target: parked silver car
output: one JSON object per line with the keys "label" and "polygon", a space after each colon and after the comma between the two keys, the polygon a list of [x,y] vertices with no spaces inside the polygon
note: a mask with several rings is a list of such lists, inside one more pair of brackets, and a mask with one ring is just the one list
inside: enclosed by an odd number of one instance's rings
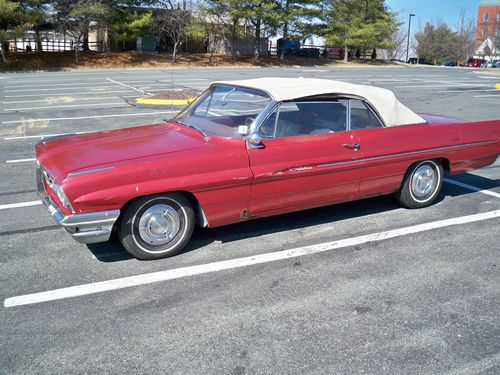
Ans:
{"label": "parked silver car", "polygon": [[500,68],[500,60],[490,60],[492,61],[488,61],[486,65],[487,68]]}

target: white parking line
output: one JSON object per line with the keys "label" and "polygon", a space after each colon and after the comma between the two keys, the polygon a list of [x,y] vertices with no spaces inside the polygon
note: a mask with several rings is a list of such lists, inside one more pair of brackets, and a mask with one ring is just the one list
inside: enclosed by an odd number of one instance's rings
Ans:
{"label": "white parking line", "polygon": [[500,210],[488,212],[416,225],[398,229],[364,235],[347,239],[287,250],[210,263],[144,274],[99,282],[84,284],[36,293],[11,297],[4,300],[4,308],[33,304],[70,298],[155,283],[187,277],[233,269],[299,257],[372,242],[376,242],[407,235],[440,228],[486,220],[500,217]]}
{"label": "white parking line", "polygon": [[28,103],[45,102],[52,103],[50,102],[57,103],[70,103],[78,101],[99,100],[108,99],[131,98],[135,98],[139,95],[126,95],[120,96],[112,95],[114,96],[100,97],[92,97],[74,98],[71,96],[61,98],[47,97],[44,99],[31,100],[11,101],[2,102],[2,104],[17,104]]}
{"label": "white parking line", "polygon": [[[72,87],[64,88],[64,90],[89,90],[86,94],[93,92],[104,92],[106,88],[107,89],[112,88],[112,86],[105,86],[107,87],[99,86],[91,86],[87,87]],[[28,89],[18,89],[4,90],[5,93],[24,92],[31,92],[35,90],[31,88]],[[63,88],[37,88],[36,91],[59,91]]]}
{"label": "white parking line", "polygon": [[22,136],[14,136],[6,137],[3,139],[8,141],[12,140],[33,139],[37,138],[50,137],[51,137],[63,135],[82,134],[86,134],[94,132],[92,131],[87,131],[85,132],[63,133],[47,134],[40,135]]}
{"label": "white parking line", "polygon": [[43,106],[33,107],[14,108],[4,109],[4,111],[20,111],[39,110],[43,109],[64,108],[62,109],[69,108],[73,108],[90,107],[97,108],[95,107],[124,106],[130,106],[118,98],[119,102],[111,103],[86,104],[64,105]]}
{"label": "white parking line", "polygon": [[492,92],[499,91],[496,89],[461,89],[460,91],[454,90],[446,90],[436,91],[439,93],[461,93],[480,92]]}
{"label": "white parking line", "polygon": [[38,201],[32,201],[17,203],[8,204],[0,205],[0,210],[8,209],[25,207],[38,205],[42,204],[42,202],[37,200]]}
{"label": "white parking line", "polygon": [[[4,86],[4,89],[25,88],[35,88],[39,87],[56,86],[86,86],[93,85],[96,83],[83,82],[83,84],[80,80],[79,83],[50,83],[39,85],[34,84],[30,85],[28,84]],[[100,82],[100,84],[111,85],[113,84],[110,82]]]}
{"label": "white parking line", "polygon": [[146,91],[139,89],[129,85],[116,81],[110,78],[107,78],[105,79],[113,83],[120,85],[124,87],[126,87],[137,92],[139,92],[146,95],[151,95]]}
{"label": "white parking line", "polygon": [[[39,94],[32,94],[14,95],[4,96],[4,98],[14,98],[35,97],[46,97],[48,96],[46,95],[51,95],[47,97],[69,96],[82,95],[88,95],[93,94],[93,92],[82,92],[78,93],[65,93],[49,94],[45,93]],[[99,91],[94,93],[98,94],[106,94],[111,93],[115,94],[117,93],[130,94],[130,91],[126,90],[110,90],[108,91]]]}
{"label": "white parking line", "polygon": [[31,162],[36,161],[36,158],[28,158],[26,159],[20,159],[12,160],[8,160],[5,162],[9,164],[14,163],[18,163]]}
{"label": "white parking line", "polygon": [[38,122],[53,121],[74,120],[88,119],[103,118],[122,117],[145,116],[161,114],[177,113],[179,111],[163,111],[159,112],[137,113],[116,114],[108,115],[85,116],[73,117],[50,118],[36,119],[29,119],[10,121],[3,121],[2,124],[12,124],[19,123]]}
{"label": "white parking line", "polygon": [[445,83],[441,84],[423,85],[397,85],[393,87],[400,88],[425,88],[444,87],[448,87],[475,86],[479,86],[483,85],[484,87],[484,84],[476,83],[459,83],[461,84],[455,83],[450,83],[446,84]]}
{"label": "white parking line", "polygon": [[496,97],[500,97],[500,94],[496,94],[498,95],[475,95],[474,98],[481,98]]}
{"label": "white parking line", "polygon": [[467,189],[473,191],[482,193],[491,196],[498,198],[500,198],[500,194],[489,190],[483,189],[478,187],[463,183],[458,181],[445,178],[444,181],[451,184]]}

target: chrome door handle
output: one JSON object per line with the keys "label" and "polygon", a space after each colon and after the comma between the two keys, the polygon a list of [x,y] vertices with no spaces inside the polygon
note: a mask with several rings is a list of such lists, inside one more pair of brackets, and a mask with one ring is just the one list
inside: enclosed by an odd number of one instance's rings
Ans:
{"label": "chrome door handle", "polygon": [[348,149],[351,149],[357,151],[360,149],[360,144],[358,143],[350,143],[348,144],[342,144],[342,146]]}

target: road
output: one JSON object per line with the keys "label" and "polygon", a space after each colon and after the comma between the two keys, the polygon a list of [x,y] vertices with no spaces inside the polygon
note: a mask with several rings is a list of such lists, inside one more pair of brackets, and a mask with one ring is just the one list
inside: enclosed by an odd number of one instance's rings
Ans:
{"label": "road", "polygon": [[495,90],[500,74],[456,68],[296,68],[219,68],[102,70],[66,72],[0,73],[0,293],[0,374],[94,373],[111,374],[305,374],[360,373],[375,374],[496,374],[500,373],[500,162],[481,170],[454,177],[446,181],[437,204],[421,210],[405,210],[387,196],[211,229],[197,229],[188,248],[173,258],[148,262],[132,260],[116,242],[88,246],[77,243],[55,224],[36,197],[34,175],[34,144],[44,135],[105,130],[158,122],[173,115],[179,108],[137,105],[135,98],[173,87],[206,88],[212,80],[281,76],[328,78],[389,88],[412,110],[474,120],[500,119],[500,90]]}

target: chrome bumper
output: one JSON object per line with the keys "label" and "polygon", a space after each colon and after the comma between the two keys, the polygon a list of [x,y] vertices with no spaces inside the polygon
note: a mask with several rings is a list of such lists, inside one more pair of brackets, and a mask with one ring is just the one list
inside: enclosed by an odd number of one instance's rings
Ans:
{"label": "chrome bumper", "polygon": [[37,170],[37,188],[39,197],[47,208],[49,212],[56,222],[60,225],[78,242],[87,244],[92,243],[105,242],[109,240],[113,226],[120,214],[120,210],[116,210],[96,212],[81,214],[64,215],[47,192],[43,180],[43,174],[40,167]]}

